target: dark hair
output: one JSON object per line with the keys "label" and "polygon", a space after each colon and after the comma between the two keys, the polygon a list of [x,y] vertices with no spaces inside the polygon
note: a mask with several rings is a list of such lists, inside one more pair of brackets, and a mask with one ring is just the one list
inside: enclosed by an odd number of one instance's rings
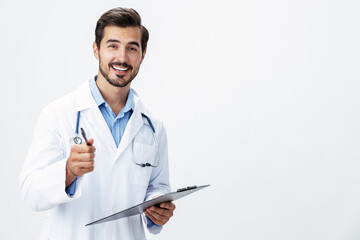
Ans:
{"label": "dark hair", "polygon": [[95,33],[95,41],[99,49],[100,47],[100,43],[103,37],[105,26],[132,27],[138,27],[142,30],[141,43],[142,52],[144,52],[146,48],[149,37],[149,33],[145,27],[141,23],[141,17],[134,9],[117,7],[108,11],[103,14],[97,22]]}

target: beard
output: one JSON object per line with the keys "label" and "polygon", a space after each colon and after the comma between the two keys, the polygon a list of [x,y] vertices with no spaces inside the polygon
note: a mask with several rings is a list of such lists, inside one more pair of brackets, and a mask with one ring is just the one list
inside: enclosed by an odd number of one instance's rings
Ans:
{"label": "beard", "polygon": [[[100,56],[99,58],[99,68],[100,72],[108,82],[112,85],[116,87],[125,87],[129,84],[130,84],[133,79],[137,76],[140,66],[140,65],[136,68],[134,68],[130,65],[126,63],[116,62],[109,63],[108,66],[102,63]],[[129,79],[125,80],[124,78],[127,77],[124,75],[117,75],[116,73],[116,78],[110,78],[109,74],[110,70],[110,69],[113,65],[118,66],[126,67],[130,73]]]}

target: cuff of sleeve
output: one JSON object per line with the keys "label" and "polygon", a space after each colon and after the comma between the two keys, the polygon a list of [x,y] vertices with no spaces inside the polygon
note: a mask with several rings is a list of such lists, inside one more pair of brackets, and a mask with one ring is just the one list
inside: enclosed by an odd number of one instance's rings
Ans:
{"label": "cuff of sleeve", "polygon": [[152,228],[153,226],[162,227],[162,226],[155,223],[148,217],[146,215],[147,223],[147,228]]}
{"label": "cuff of sleeve", "polygon": [[67,190],[65,190],[68,196],[71,197],[75,194],[76,190],[77,182],[78,177],[76,177],[74,181],[65,189]]}
{"label": "cuff of sleeve", "polygon": [[145,214],[141,214],[143,215],[143,218],[148,230],[151,234],[159,234],[161,231],[163,227],[164,226],[161,226],[157,224],[156,224],[149,219]]}

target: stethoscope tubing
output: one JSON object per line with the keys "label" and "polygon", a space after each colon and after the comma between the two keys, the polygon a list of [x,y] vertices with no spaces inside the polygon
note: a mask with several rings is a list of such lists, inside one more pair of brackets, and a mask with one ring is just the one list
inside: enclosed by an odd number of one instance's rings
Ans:
{"label": "stethoscope tubing", "polygon": [[78,111],[77,114],[77,118],[76,125],[75,134],[78,135],[79,133],[79,127],[80,115],[80,111]]}

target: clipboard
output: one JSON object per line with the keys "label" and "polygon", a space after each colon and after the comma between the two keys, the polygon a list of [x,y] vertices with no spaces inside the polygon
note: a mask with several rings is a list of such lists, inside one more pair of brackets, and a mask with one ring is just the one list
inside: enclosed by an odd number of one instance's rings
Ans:
{"label": "clipboard", "polygon": [[211,185],[203,185],[201,186],[195,186],[187,187],[179,189],[175,192],[171,192],[160,196],[156,198],[149,200],[124,210],[108,216],[92,222],[85,225],[86,226],[112,221],[123,218],[132,216],[143,213],[144,210],[151,206],[153,206],[158,205],[164,202],[174,201],[181,198],[207,187]]}

